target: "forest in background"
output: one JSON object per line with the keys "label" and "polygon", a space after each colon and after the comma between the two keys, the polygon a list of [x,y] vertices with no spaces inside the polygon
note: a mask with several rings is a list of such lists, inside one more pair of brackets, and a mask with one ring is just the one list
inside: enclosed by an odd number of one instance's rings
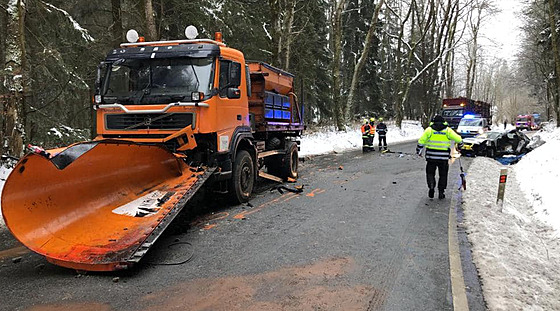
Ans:
{"label": "forest in background", "polygon": [[511,120],[519,113],[540,112],[548,119],[559,116],[559,85],[560,60],[558,32],[560,28],[560,4],[553,0],[528,0],[521,16],[524,22],[522,44],[515,63],[493,57],[479,44],[481,29],[497,13],[494,0],[297,0],[202,0],[194,1],[160,0],[63,1],[59,0],[0,0],[0,59],[4,60],[0,73],[0,103],[2,112],[0,153],[18,157],[23,151],[22,145],[29,143],[52,147],[90,138],[92,131],[92,96],[97,67],[109,51],[124,41],[127,29],[136,29],[147,41],[183,39],[185,26],[194,25],[199,29],[199,38],[212,38],[215,31],[222,31],[225,44],[242,51],[247,59],[265,61],[296,75],[296,92],[304,94],[307,124],[335,125],[339,130],[363,116],[392,118],[399,126],[403,119],[420,120],[425,125],[441,106],[442,98],[463,96],[494,103],[497,121]]}

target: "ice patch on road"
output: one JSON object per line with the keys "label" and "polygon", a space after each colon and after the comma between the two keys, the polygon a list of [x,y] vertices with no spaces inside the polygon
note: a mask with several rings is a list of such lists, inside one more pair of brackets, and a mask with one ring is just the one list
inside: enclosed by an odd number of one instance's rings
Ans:
{"label": "ice patch on road", "polygon": [[560,310],[560,269],[560,245],[557,232],[540,219],[527,201],[518,183],[517,169],[510,170],[506,187],[503,210],[496,204],[499,176],[502,165],[491,159],[481,157],[475,158],[468,172],[468,189],[463,196],[465,213],[464,222],[469,240],[472,244],[473,259],[478,269],[489,310]]}

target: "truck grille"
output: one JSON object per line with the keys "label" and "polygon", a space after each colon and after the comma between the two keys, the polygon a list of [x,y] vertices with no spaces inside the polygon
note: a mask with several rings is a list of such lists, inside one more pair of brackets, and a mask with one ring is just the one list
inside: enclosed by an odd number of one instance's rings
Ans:
{"label": "truck grille", "polygon": [[106,129],[111,130],[142,130],[149,129],[172,130],[176,130],[181,129],[193,124],[193,113],[166,113],[164,114],[107,114],[105,117],[105,121]]}

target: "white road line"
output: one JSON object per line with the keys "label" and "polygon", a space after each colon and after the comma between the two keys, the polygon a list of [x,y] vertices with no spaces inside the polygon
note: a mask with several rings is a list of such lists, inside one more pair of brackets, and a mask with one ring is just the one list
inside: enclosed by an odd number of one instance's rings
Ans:
{"label": "white road line", "polygon": [[457,201],[457,197],[453,196],[451,203],[451,207],[449,210],[448,233],[448,242],[451,284],[452,288],[453,304],[455,311],[467,311],[469,310],[462,267],[457,234],[456,208]]}

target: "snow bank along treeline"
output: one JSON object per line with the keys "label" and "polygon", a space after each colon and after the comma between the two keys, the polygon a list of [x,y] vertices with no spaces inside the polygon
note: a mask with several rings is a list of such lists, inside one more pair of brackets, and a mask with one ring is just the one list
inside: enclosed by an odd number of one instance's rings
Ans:
{"label": "snow bank along treeline", "polygon": [[[356,125],[355,127],[344,132],[337,131],[334,127],[327,127],[323,128],[319,131],[303,135],[301,139],[301,150],[299,154],[301,156],[313,155],[330,153],[334,152],[338,153],[349,150],[362,148],[362,142],[361,125]],[[423,129],[421,125],[418,121],[403,121],[401,130],[390,122],[387,122],[388,127],[387,138],[387,142],[389,149],[394,143],[418,139],[422,135]],[[377,134],[374,141],[374,146],[378,145]]]}

